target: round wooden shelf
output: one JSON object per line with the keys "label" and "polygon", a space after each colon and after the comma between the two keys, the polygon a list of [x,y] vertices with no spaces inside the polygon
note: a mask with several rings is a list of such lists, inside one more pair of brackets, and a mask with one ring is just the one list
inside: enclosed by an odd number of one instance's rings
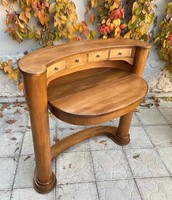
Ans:
{"label": "round wooden shelf", "polygon": [[143,97],[146,95],[148,87],[146,82],[142,78],[137,75],[124,70],[117,69],[105,67],[101,68],[97,68],[79,71],[58,78],[49,83],[48,90],[48,95],[49,107],[53,114],[62,120],[74,124],[80,124],[87,125],[96,124],[98,119],[99,123],[112,119],[119,116],[123,113],[129,112],[130,108],[133,109],[133,104],[135,107],[139,105]]}

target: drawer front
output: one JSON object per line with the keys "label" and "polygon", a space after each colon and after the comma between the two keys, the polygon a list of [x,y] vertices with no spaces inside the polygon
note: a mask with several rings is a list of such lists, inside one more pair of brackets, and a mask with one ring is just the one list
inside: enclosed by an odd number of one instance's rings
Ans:
{"label": "drawer front", "polygon": [[89,53],[88,60],[90,62],[100,61],[103,60],[107,60],[109,55],[109,50],[106,50],[102,51],[98,51]]}
{"label": "drawer front", "polygon": [[52,65],[47,68],[47,77],[49,77],[56,73],[61,71],[65,69],[66,68],[64,59],[63,61],[60,61]]}
{"label": "drawer front", "polygon": [[119,48],[121,49],[112,49],[110,52],[110,58],[114,58],[117,57],[115,58],[126,57],[134,57],[135,50],[131,48],[123,48],[125,49]]}
{"label": "drawer front", "polygon": [[86,63],[87,61],[87,55],[85,52],[84,54],[80,54],[78,55],[72,56],[66,59],[66,61],[67,67],[71,67],[72,68]]}

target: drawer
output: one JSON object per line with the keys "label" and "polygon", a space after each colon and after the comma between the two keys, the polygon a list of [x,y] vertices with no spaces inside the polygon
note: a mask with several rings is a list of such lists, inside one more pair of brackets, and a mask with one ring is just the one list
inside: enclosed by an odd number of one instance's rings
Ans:
{"label": "drawer", "polygon": [[60,61],[52,65],[47,68],[47,77],[49,77],[56,73],[61,71],[65,69],[66,68],[65,63],[65,61],[63,60],[61,61]]}
{"label": "drawer", "polygon": [[67,67],[71,67],[72,68],[86,63],[87,61],[87,55],[85,52],[84,54],[80,54],[78,55],[72,56],[66,59],[66,61]]}
{"label": "drawer", "polygon": [[90,62],[99,61],[103,60],[107,60],[109,55],[109,50],[106,50],[102,51],[98,51],[89,53],[88,60]]}
{"label": "drawer", "polygon": [[118,49],[112,49],[110,52],[110,58],[112,58],[119,57],[117,58],[124,57],[134,57],[135,51],[135,49],[129,48],[122,48]]}

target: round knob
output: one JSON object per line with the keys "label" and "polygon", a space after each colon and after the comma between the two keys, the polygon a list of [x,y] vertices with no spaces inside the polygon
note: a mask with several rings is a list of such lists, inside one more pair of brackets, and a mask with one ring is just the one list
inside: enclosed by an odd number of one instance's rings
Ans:
{"label": "round knob", "polygon": [[100,55],[96,55],[97,58],[100,58]]}
{"label": "round knob", "polygon": [[59,68],[57,67],[55,67],[55,70],[59,70]]}
{"label": "round knob", "polygon": [[79,60],[77,59],[76,58],[75,63],[79,63]]}
{"label": "round knob", "polygon": [[119,52],[118,55],[122,55],[122,52]]}

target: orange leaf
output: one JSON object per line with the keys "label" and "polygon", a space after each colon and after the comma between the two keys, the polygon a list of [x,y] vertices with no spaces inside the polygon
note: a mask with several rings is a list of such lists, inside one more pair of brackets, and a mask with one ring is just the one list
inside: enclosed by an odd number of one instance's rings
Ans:
{"label": "orange leaf", "polygon": [[93,23],[95,19],[94,13],[91,13],[90,18],[90,22]]}
{"label": "orange leaf", "polygon": [[25,12],[21,12],[19,16],[19,20],[20,19],[26,23],[27,25],[28,20],[27,15],[26,17]]}

